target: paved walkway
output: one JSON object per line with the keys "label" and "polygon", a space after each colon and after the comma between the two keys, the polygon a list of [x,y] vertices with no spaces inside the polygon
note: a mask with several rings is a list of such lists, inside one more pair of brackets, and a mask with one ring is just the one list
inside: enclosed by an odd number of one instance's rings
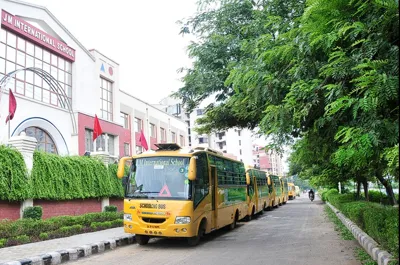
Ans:
{"label": "paved walkway", "polygon": [[34,256],[39,256],[48,252],[57,251],[66,249],[70,248],[79,247],[83,245],[88,244],[99,242],[105,240],[128,235],[124,231],[122,227],[116,228],[104,230],[96,232],[81,234],[64,238],[55,239],[51,240],[27,244],[17,246],[4,248],[0,248],[0,263],[27,258]]}

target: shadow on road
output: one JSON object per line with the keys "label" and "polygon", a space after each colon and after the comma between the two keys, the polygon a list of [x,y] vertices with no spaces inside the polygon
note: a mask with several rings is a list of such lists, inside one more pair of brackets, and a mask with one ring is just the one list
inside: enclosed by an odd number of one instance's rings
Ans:
{"label": "shadow on road", "polygon": [[[168,248],[173,249],[191,249],[196,247],[187,246],[187,242],[185,238],[153,238],[146,246],[142,246],[143,249],[151,249],[160,248],[164,249]],[[222,228],[218,230],[212,232],[204,236],[201,240],[198,246],[205,244],[225,235],[231,233],[245,225],[245,223],[238,223],[236,228],[234,229],[235,230],[229,231],[227,227]]]}

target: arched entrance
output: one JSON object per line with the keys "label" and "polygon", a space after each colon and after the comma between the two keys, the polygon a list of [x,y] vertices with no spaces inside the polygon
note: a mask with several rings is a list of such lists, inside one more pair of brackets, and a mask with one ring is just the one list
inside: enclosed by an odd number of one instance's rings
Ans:
{"label": "arched entrance", "polygon": [[32,117],[27,119],[26,119],[19,124],[11,134],[11,136],[18,135],[22,132],[25,132],[27,136],[35,137],[38,142],[38,147],[37,149],[52,153],[55,153],[61,155],[69,155],[69,152],[66,141],[60,131],[53,123],[46,119],[39,117]]}

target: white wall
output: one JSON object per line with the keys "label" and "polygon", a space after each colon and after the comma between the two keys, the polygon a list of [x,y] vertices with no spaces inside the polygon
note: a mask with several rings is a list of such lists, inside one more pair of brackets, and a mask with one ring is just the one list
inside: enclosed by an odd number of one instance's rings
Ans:
{"label": "white wall", "polygon": [[[66,146],[71,146],[72,144],[71,136],[72,132],[72,125],[70,113],[59,108],[50,107],[43,103],[17,95],[19,94],[14,93],[17,103],[17,108],[13,119],[11,122],[10,131],[11,135],[15,129],[19,129],[14,133],[16,135],[25,128],[32,126],[39,127],[45,130],[50,134],[54,141],[60,154],[65,155],[72,150],[67,150]],[[0,119],[0,143],[5,144],[8,140],[8,125],[5,125],[5,120],[8,114],[8,93],[3,95],[2,102],[0,106],[0,112],[2,115]]]}

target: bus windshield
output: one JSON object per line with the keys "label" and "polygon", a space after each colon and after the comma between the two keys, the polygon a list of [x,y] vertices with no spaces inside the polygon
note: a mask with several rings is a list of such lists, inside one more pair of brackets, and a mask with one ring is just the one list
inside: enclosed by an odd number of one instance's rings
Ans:
{"label": "bus windshield", "polygon": [[133,198],[181,199],[186,200],[190,198],[189,189],[188,171],[189,161],[189,157],[148,157],[146,158],[139,158],[135,160],[136,169],[132,176],[126,191],[126,197]]}

